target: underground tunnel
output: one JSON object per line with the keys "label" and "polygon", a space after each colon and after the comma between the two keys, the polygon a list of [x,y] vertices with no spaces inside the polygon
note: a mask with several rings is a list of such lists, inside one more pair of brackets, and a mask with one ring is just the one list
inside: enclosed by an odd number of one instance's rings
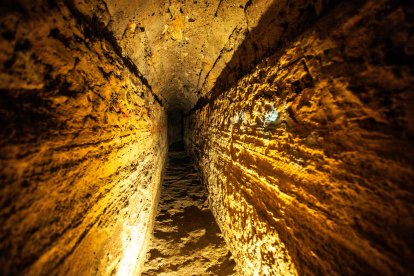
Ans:
{"label": "underground tunnel", "polygon": [[414,270],[414,186],[414,159],[413,155],[414,119],[414,5],[412,1],[384,0],[154,0],[150,1],[74,0],[1,0],[0,8],[0,275],[412,275]]}

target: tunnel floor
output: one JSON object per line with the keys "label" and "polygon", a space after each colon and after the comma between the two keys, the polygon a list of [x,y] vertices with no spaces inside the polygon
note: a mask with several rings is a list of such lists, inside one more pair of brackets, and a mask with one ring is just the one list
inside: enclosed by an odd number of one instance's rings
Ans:
{"label": "tunnel floor", "polygon": [[178,143],[170,147],[166,172],[161,190],[160,200],[153,234],[142,275],[234,275],[235,263],[223,239],[219,228],[211,212],[208,208],[206,193],[198,177],[192,160],[185,152],[182,144]]}

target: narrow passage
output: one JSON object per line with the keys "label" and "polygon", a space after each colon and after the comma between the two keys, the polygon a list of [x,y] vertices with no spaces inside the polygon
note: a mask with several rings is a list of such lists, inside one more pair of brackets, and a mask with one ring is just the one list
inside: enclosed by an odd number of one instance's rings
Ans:
{"label": "narrow passage", "polygon": [[235,264],[227,248],[212,214],[206,202],[206,195],[198,177],[191,158],[185,152],[182,144],[174,144],[170,148],[166,173],[162,187],[159,205],[153,235],[142,275],[233,275]]}

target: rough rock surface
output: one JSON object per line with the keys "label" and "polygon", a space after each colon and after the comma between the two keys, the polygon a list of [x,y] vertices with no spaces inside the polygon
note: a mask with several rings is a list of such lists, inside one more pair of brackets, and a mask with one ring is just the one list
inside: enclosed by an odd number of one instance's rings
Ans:
{"label": "rough rock surface", "polygon": [[145,243],[151,229],[166,152],[166,122],[164,109],[134,66],[118,53],[109,32],[99,27],[68,0],[65,4],[45,1],[2,1],[0,5],[0,132],[0,275],[54,275],[108,275],[117,272],[123,275],[138,269],[145,256]]}
{"label": "rough rock surface", "polygon": [[[0,274],[19,275],[138,274],[141,267],[154,214],[167,146],[166,112],[179,115],[196,105],[186,120],[186,142],[196,158],[203,182],[208,188],[210,205],[242,275],[259,274],[349,275],[362,274],[412,274],[413,269],[413,136],[414,130],[413,67],[414,61],[413,4],[406,0],[272,0],[149,0],[1,0],[0,8]],[[181,125],[170,126],[171,142],[181,138]],[[171,125],[177,120],[169,116]]]}
{"label": "rough rock surface", "polygon": [[154,228],[154,232],[148,254],[148,258],[141,275],[223,275],[233,275],[235,263],[232,259],[213,216],[207,205],[205,191],[199,180],[193,161],[176,142],[168,155],[168,163],[161,192],[161,196]]}
{"label": "rough rock surface", "polygon": [[300,31],[309,24],[316,21],[316,18],[336,0],[320,0],[316,1],[304,0],[291,1],[283,0],[234,0],[230,1],[218,0],[171,0],[133,1],[103,0],[94,6],[88,1],[83,0],[78,2],[96,14],[95,18],[113,32],[122,50],[140,69],[147,78],[155,91],[160,93],[167,101],[171,109],[183,109],[187,111],[196,103],[200,96],[208,94],[219,76],[230,74],[234,80],[250,69],[252,65],[265,55],[269,49],[277,47],[284,39]]}
{"label": "rough rock surface", "polygon": [[413,37],[413,4],[408,1],[345,1],[327,14],[313,27],[291,41],[230,88],[213,94],[196,108],[186,120],[186,143],[196,158],[203,182],[208,186],[210,204],[227,243],[230,247],[239,269],[244,275],[410,275],[414,269],[413,243],[414,161],[413,157],[414,115]]}

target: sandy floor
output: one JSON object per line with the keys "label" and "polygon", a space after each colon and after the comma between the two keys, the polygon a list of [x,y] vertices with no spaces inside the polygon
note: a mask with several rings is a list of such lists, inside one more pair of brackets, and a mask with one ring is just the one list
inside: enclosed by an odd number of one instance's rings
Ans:
{"label": "sandy floor", "polygon": [[151,243],[142,275],[178,275],[182,276],[193,275],[235,275],[234,268],[235,264],[227,248],[212,214],[207,205],[205,192],[199,180],[192,161],[180,147],[174,149],[170,149],[168,165],[161,192],[160,201]]}

